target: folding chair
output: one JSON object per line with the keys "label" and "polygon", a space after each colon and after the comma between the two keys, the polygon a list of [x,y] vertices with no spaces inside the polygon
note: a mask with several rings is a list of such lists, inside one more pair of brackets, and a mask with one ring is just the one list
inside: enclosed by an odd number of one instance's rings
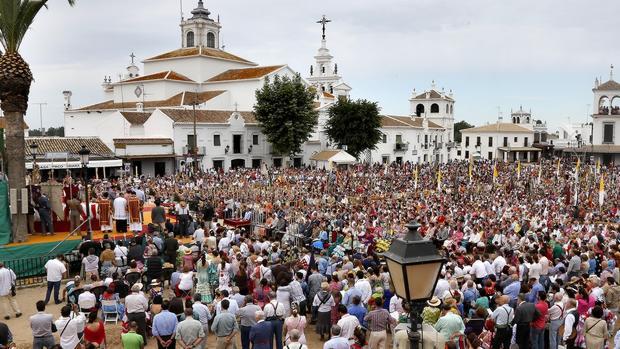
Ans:
{"label": "folding chair", "polygon": [[103,316],[104,314],[104,323],[111,322],[117,323],[119,319],[118,312],[118,304],[116,300],[103,300],[101,301]]}

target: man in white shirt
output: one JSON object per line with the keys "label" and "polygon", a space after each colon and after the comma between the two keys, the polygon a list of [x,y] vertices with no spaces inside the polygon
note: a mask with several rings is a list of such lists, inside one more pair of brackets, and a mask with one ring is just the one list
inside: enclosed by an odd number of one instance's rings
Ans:
{"label": "man in white shirt", "polygon": [[5,313],[5,320],[11,319],[4,305],[8,301],[16,315],[16,317],[20,317],[22,314],[17,303],[16,298],[14,298],[12,294],[11,289],[14,284],[16,280],[16,276],[13,270],[6,268],[2,262],[0,262],[0,298],[3,303],[3,309]]}
{"label": "man in white shirt", "polygon": [[348,314],[347,307],[343,304],[338,305],[338,311],[341,316],[340,320],[336,324],[341,327],[341,337],[348,339],[353,338],[355,329],[360,325],[358,318],[356,316]]}
{"label": "man in white shirt", "polygon": [[85,287],[84,285],[84,292],[79,295],[78,300],[78,305],[79,305],[82,312],[90,312],[92,308],[94,308],[96,304],[96,299],[95,295],[91,292],[91,287],[90,285],[86,285]]}
{"label": "man in white shirt", "polygon": [[506,261],[503,255],[503,251],[501,250],[500,249],[497,256],[494,260],[492,264],[495,275],[500,275],[502,270],[506,264]]}
{"label": "man in white shirt", "polygon": [[127,204],[127,200],[120,194],[113,202],[114,214],[113,218],[115,219],[116,223],[116,231],[126,233],[127,231],[127,221],[128,217]]}
{"label": "man in white shirt", "polygon": [[563,295],[561,292],[557,292],[553,297],[554,304],[549,308],[548,313],[550,324],[549,334],[550,348],[557,348],[558,344],[558,332],[560,327],[564,320],[564,312]]}
{"label": "man in white shirt", "polygon": [[271,322],[273,330],[273,335],[276,344],[275,348],[282,348],[282,344],[283,322],[285,315],[285,305],[279,302],[278,303],[275,292],[271,291],[268,296],[269,296],[270,302],[265,305],[263,309],[265,316],[265,321]]}
{"label": "man in white shirt", "polygon": [[360,270],[359,270],[356,275],[358,279],[355,283],[354,287],[361,292],[361,299],[364,304],[367,305],[370,298],[372,294],[372,289],[370,284],[368,280],[364,278],[364,272]]}
{"label": "man in white shirt", "polygon": [[115,258],[117,264],[115,265],[120,266],[125,266],[127,263],[127,257],[128,251],[127,247],[123,246],[123,242],[122,241],[118,241],[117,245],[114,250]]}
{"label": "man in white shirt", "polygon": [[59,255],[54,259],[52,259],[46,262],[45,267],[47,275],[47,288],[45,300],[46,305],[49,302],[52,290],[54,290],[54,298],[55,304],[61,304],[61,299],[60,301],[59,296],[60,284],[62,279],[67,270],[63,261],[64,259],[63,255]]}
{"label": "man in white shirt", "polygon": [[200,247],[202,247],[203,242],[205,239],[204,223],[200,222],[199,225],[198,229],[195,230],[193,234],[193,239],[197,242]]}
{"label": "man in white shirt", "polygon": [[576,301],[573,299],[568,299],[565,305],[564,332],[562,335],[563,340],[567,348],[574,348],[576,336],[572,335],[575,330],[579,316],[576,309]]}
{"label": "man in white shirt", "polygon": [[140,292],[142,285],[136,282],[131,289],[132,293],[126,297],[125,304],[127,315],[129,321],[134,321],[138,324],[138,329],[137,333],[143,336],[145,347],[147,340],[146,335],[146,312],[148,309],[148,302],[144,295]]}
{"label": "man in white shirt", "polygon": [[[77,347],[80,341],[79,333],[83,331],[85,320],[84,316],[78,311],[78,305],[71,306],[67,305],[61,309],[61,316],[54,323],[60,335],[60,344],[62,348],[73,348]],[[72,309],[73,311],[73,317],[72,314]]]}
{"label": "man in white shirt", "polygon": [[471,269],[470,274],[474,275],[476,283],[478,284],[482,284],[482,280],[488,276],[486,268],[484,264],[480,259],[479,255],[475,255],[474,258],[475,260],[473,264]]}
{"label": "man in white shirt", "polygon": [[229,300],[229,307],[227,311],[228,312],[236,316],[237,313],[239,309],[239,306],[236,300],[229,298],[229,294],[228,290],[221,290],[220,293],[222,295],[222,299],[219,300],[216,304],[216,315],[218,315],[222,312],[221,307],[221,301],[225,299]]}

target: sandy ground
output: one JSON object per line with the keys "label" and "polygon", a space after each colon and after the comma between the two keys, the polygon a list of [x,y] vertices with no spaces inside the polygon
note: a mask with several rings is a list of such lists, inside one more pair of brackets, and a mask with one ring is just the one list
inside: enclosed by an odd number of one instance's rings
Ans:
{"label": "sandy ground", "polygon": [[[8,312],[12,319],[8,320],[3,319],[10,307],[8,303],[3,305],[0,321],[4,321],[8,325],[14,336],[14,340],[20,349],[32,348],[32,334],[29,323],[29,317],[36,313],[35,303],[39,300],[44,299],[46,287],[38,287],[18,289],[17,302],[23,314],[20,318],[16,318],[12,312]],[[108,348],[122,348],[120,341],[120,325],[116,325],[108,323],[106,326],[106,335],[108,343]],[[313,326],[308,326],[305,332],[307,340],[309,341],[308,346],[311,349],[319,349],[323,347],[323,343],[315,332]],[[54,305],[52,300],[46,309],[46,312],[52,314],[56,320],[60,315],[60,310],[63,304],[58,305]],[[208,344],[207,348],[215,348],[215,337],[212,332],[208,334]],[[155,341],[150,337],[146,348],[158,348]],[[239,336],[237,336],[237,349],[241,348]],[[56,340],[58,344],[58,334],[56,334]]]}

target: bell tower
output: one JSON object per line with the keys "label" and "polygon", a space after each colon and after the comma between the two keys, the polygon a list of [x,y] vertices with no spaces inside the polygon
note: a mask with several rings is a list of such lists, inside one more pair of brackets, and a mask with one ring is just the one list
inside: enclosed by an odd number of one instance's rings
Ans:
{"label": "bell tower", "polygon": [[196,8],[191,11],[192,17],[186,20],[181,21],[182,48],[188,48],[200,46],[216,49],[220,49],[220,33],[221,25],[218,18],[217,22],[209,17],[211,13],[206,7],[205,9],[203,0],[199,0]]}

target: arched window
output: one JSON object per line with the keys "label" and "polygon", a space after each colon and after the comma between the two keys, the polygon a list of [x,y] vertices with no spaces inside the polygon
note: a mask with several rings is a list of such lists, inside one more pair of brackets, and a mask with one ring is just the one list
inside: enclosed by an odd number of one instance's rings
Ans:
{"label": "arched window", "polygon": [[211,48],[215,48],[215,34],[214,34],[211,32],[210,31],[207,35],[207,47]]}
{"label": "arched window", "polygon": [[620,115],[620,96],[614,96],[611,101],[611,114],[614,115]]}
{"label": "arched window", "polygon": [[453,106],[451,103],[450,108],[450,114],[453,114]]}
{"label": "arched window", "polygon": [[446,114],[449,114],[449,104],[446,104]]}
{"label": "arched window", "polygon": [[610,101],[608,97],[606,96],[604,96],[599,99],[599,104],[598,108],[599,110],[599,114],[609,114]]}
{"label": "arched window", "polygon": [[193,31],[188,31],[186,35],[186,46],[189,47],[193,47],[194,45],[194,35]]}
{"label": "arched window", "polygon": [[321,73],[323,73],[324,74],[326,70],[325,71],[325,66],[322,65],[321,68]]}
{"label": "arched window", "polygon": [[439,105],[435,103],[434,102],[431,106],[430,111],[432,113],[439,113]]}
{"label": "arched window", "polygon": [[416,107],[416,114],[418,117],[425,113],[425,108],[423,104],[418,104]]}
{"label": "arched window", "polygon": [[333,94],[334,93],[333,86],[330,85],[329,90],[330,94]]}

